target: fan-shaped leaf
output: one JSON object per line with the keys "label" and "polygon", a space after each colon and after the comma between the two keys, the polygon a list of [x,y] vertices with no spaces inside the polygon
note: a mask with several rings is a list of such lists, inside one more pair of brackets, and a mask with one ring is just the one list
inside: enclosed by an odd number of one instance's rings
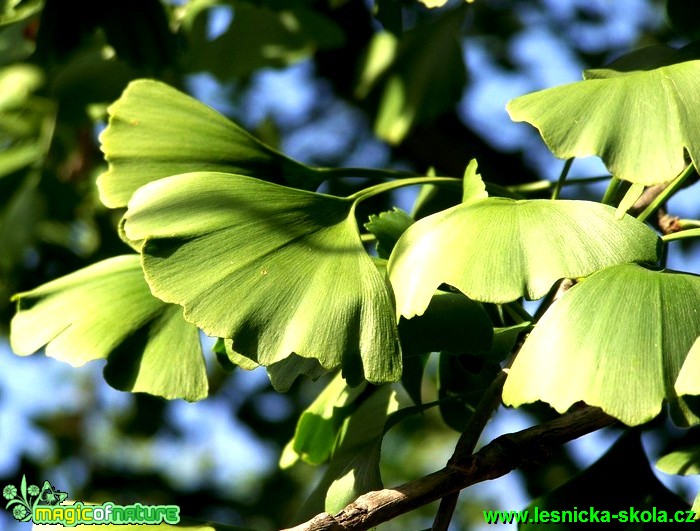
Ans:
{"label": "fan-shaped leaf", "polygon": [[18,311],[11,323],[11,344],[14,351],[21,355],[31,354],[46,345],[46,355],[77,366],[95,359],[107,359],[105,377],[110,384],[119,389],[193,401],[206,397],[208,385],[197,328],[185,321],[179,306],[167,304],[152,296],[143,277],[138,255],[123,255],[103,261],[29,291],[15,295],[12,299],[18,301]]}
{"label": "fan-shaped leaf", "polygon": [[614,208],[586,201],[514,200],[502,198],[490,198],[457,206],[418,221],[407,230],[396,245],[388,266],[390,279],[396,293],[397,311],[407,317],[423,313],[436,289],[441,283],[451,284],[473,300],[501,303],[512,301],[522,296],[537,299],[545,295],[557,279],[583,277],[612,264],[639,261],[656,262],[660,240],[652,230],[629,216],[617,220]]}
{"label": "fan-shaped leaf", "polygon": [[686,355],[700,332],[700,277],[668,271],[650,271],[637,265],[627,264],[608,268],[593,275],[569,290],[546,312],[525,342],[512,367],[503,392],[504,402],[515,406],[541,399],[562,413],[579,400],[598,407],[629,425],[643,424],[660,413],[664,399],[675,402],[677,396],[673,387]]}
{"label": "fan-shaped leaf", "polygon": [[685,167],[684,148],[696,166],[700,161],[700,144],[696,132],[700,126],[700,119],[694,110],[700,105],[700,98],[697,87],[700,82],[700,61],[694,60],[643,71],[621,72],[611,69],[589,71],[585,80],[529,94],[512,100],[506,107],[513,121],[525,121],[536,127],[549,148],[556,156],[564,159],[594,155],[600,156],[613,175],[618,178],[647,185],[669,181],[678,175]]}
{"label": "fan-shaped leaf", "polygon": [[211,108],[165,84],[150,80],[138,80],[129,84],[121,97],[109,109],[109,125],[100,137],[109,169],[97,179],[102,202],[109,207],[115,208],[125,206],[135,190],[146,183],[165,177],[192,171],[219,171],[258,176],[263,175],[270,181],[287,182],[300,188],[315,189],[325,178],[319,172],[288,158],[264,144]]}
{"label": "fan-shaped leaf", "polygon": [[326,369],[342,365],[345,377],[356,383],[363,377],[372,382],[397,381],[401,372],[401,358],[392,302],[387,284],[362,246],[354,218],[354,204],[351,200],[287,188],[248,177],[230,174],[201,172],[170,177],[149,184],[138,190],[129,204],[124,230],[131,240],[143,240],[143,267],[154,294],[164,300],[183,305],[186,317],[213,336],[232,339],[232,347],[237,352],[267,367],[295,353],[306,358],[316,358]]}

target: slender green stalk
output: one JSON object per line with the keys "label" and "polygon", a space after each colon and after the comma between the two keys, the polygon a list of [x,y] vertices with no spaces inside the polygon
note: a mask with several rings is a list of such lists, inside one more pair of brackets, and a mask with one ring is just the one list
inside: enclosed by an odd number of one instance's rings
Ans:
{"label": "slender green stalk", "polygon": [[680,188],[687,178],[691,176],[695,170],[692,163],[687,166],[685,170],[662,191],[647,207],[644,211],[640,213],[637,219],[641,221],[646,221],[651,214],[653,213],[665,202]]}
{"label": "slender green stalk", "polygon": [[571,167],[575,157],[571,157],[565,161],[565,162],[560,175],[555,185],[551,195],[551,199],[554,200],[558,199],[563,186]]}
{"label": "slender green stalk", "polygon": [[681,219],[679,220],[678,221],[679,225],[685,230],[685,229],[694,228],[700,228],[700,220],[686,219]]}
{"label": "slender green stalk", "polygon": [[696,238],[700,237],[700,228],[693,228],[665,235],[662,236],[662,240],[666,242],[677,240]]}
{"label": "slender green stalk", "polygon": [[375,235],[370,233],[365,233],[367,234],[362,234],[361,233],[360,238],[362,242],[372,242],[376,241],[376,237]]}
{"label": "slender green stalk", "polygon": [[511,302],[504,306],[507,311],[511,314],[511,316],[519,320],[519,322],[532,322],[533,318],[525,309],[520,302]]}
{"label": "slender green stalk", "polygon": [[399,170],[368,168],[338,168],[326,167],[315,169],[322,174],[326,174],[328,178],[379,178],[404,179],[417,177],[421,175],[418,173]]}
{"label": "slender green stalk", "polygon": [[[557,183],[547,180],[540,180],[522,184],[503,187],[508,191],[512,193],[524,194],[536,192],[547,191],[555,187]],[[610,179],[610,175],[604,175],[602,176],[598,176],[568,179],[562,183],[562,188],[564,187],[578,185],[585,185],[608,180]]]}
{"label": "slender green stalk", "polygon": [[608,205],[612,205],[621,182],[620,180],[613,176],[610,180],[610,182],[603,197],[601,201],[604,204]]}
{"label": "slender green stalk", "polygon": [[459,179],[446,177],[414,177],[407,178],[397,181],[382,183],[363,189],[349,196],[348,199],[358,202],[380,194],[404,187],[411,186],[429,184],[443,185],[461,188],[463,180]]}

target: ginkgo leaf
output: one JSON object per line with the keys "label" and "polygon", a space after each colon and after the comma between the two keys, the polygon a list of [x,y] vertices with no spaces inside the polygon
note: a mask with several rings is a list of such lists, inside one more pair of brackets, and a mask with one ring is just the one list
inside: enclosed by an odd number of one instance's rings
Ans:
{"label": "ginkgo leaf", "polygon": [[106,359],[105,377],[109,384],[121,390],[148,393],[169,398],[182,398],[192,401],[204,398],[209,390],[197,328],[184,320],[181,307],[165,303],[152,296],[143,277],[138,255],[133,254],[108,259],[13,297],[18,302],[18,312],[12,320],[10,338],[12,348],[19,355],[29,355],[46,346],[46,355],[79,367],[91,360]]}
{"label": "ginkgo leaf", "polygon": [[700,444],[679,449],[662,456],[656,463],[656,467],[660,470],[668,474],[683,475],[695,475],[700,474]]}
{"label": "ginkgo leaf", "polygon": [[674,384],[688,352],[700,333],[700,277],[668,271],[652,271],[635,264],[625,264],[604,269],[574,286],[549,308],[528,337],[514,362],[503,391],[504,403],[516,406],[542,399],[561,413],[579,400],[599,408],[629,425],[643,424],[660,414],[664,400],[677,401]]}
{"label": "ginkgo leaf", "polygon": [[615,209],[602,204],[584,201],[516,200],[494,197],[457,206],[422,219],[410,227],[397,243],[388,264],[389,276],[396,295],[397,312],[406,317],[422,314],[437,287],[443,283],[452,285],[474,300],[498,303],[509,302],[523,296],[533,300],[543,297],[557,279],[583,277],[610,265],[629,262],[656,262],[661,241],[650,228],[628,216],[617,220]]}
{"label": "ginkgo leaf", "polygon": [[679,396],[686,395],[700,395],[700,337],[695,341],[682,367],[675,384],[675,390]]}
{"label": "ginkgo leaf", "polygon": [[700,161],[700,144],[696,132],[700,126],[700,119],[695,111],[700,104],[700,97],[696,88],[700,82],[700,61],[693,60],[646,70],[618,71],[613,68],[588,71],[585,80],[521,96],[508,103],[507,110],[514,121],[528,122],[537,128],[548,147],[556,156],[564,159],[594,155],[600,156],[610,172],[617,178],[647,185],[673,180],[685,167],[684,150],[688,152],[696,167]]}
{"label": "ginkgo leaf", "polygon": [[99,177],[97,182],[102,202],[111,209],[125,206],[135,190],[146,183],[168,176],[194,171],[218,171],[249,175],[263,176],[270,181],[285,182],[304,189],[315,189],[325,178],[322,173],[287,157],[266,145],[214,110],[191,97],[163,83],[151,80],[138,80],[129,84],[119,100],[109,107],[109,124],[100,137],[105,158],[109,164],[108,170]]}
{"label": "ginkgo leaf", "polygon": [[274,364],[294,353],[306,358],[316,358],[327,370],[342,365],[345,378],[357,384],[363,377],[372,382],[397,381],[401,373],[401,357],[393,307],[388,285],[363,248],[356,225],[353,200],[292,189],[240,175],[200,172],[164,178],[140,188],[129,203],[125,226],[126,235],[133,240],[144,240],[142,264],[149,284],[157,297],[184,306],[186,318],[212,336],[232,339],[232,348],[263,366]]}
{"label": "ginkgo leaf", "polygon": [[[327,374],[328,370],[323,368],[315,358],[305,358],[292,354],[285,358],[265,367],[272,386],[278,392],[287,392],[298,377],[304,375],[315,381]],[[215,353],[224,364],[237,366],[244,370],[254,370],[260,367],[258,363],[242,355],[234,350],[230,339],[220,340],[220,347],[215,347]]]}

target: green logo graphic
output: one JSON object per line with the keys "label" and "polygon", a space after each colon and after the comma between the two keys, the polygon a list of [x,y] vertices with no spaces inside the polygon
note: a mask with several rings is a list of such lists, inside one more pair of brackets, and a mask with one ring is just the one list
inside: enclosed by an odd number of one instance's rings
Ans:
{"label": "green logo graphic", "polygon": [[11,511],[14,518],[22,522],[32,521],[36,524],[58,524],[69,527],[78,525],[123,524],[158,524],[163,523],[176,524],[180,522],[179,507],[174,505],[144,505],[140,503],[125,506],[108,502],[101,504],[86,504],[80,501],[63,505],[69,494],[57,490],[47,481],[40,487],[34,484],[28,485],[24,475],[19,488],[13,485],[6,485],[2,491],[3,497],[8,501],[5,508]]}
{"label": "green logo graphic", "polygon": [[40,489],[37,485],[31,485],[27,486],[26,476],[23,476],[19,489],[11,484],[4,487],[2,493],[4,498],[8,500],[7,504],[5,508],[12,511],[13,516],[16,520],[26,522],[31,520],[35,509],[38,505],[47,506],[55,506],[61,504],[67,497],[67,493],[56,490],[47,480]]}

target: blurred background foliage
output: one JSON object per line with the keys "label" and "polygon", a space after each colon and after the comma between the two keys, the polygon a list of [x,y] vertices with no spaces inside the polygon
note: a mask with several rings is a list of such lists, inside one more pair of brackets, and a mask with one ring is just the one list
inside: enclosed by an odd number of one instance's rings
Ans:
{"label": "blurred background foliage", "polygon": [[[470,4],[453,0],[441,9],[429,9],[416,0],[170,0],[1,0],[0,9],[0,333],[5,339],[13,309],[10,296],[126,250],[115,229],[121,213],[108,210],[98,201],[94,178],[105,169],[97,137],[105,125],[106,108],[133,78],[157,78],[190,93],[239,122],[263,140],[303,162],[316,165],[386,167],[461,176],[469,160],[476,157],[485,179],[505,185],[555,176],[561,168],[528,127],[509,123],[503,107],[508,98],[579,78],[582,69],[601,66],[630,49],[652,44],[682,45],[698,35],[691,1],[667,3],[660,0],[478,0]],[[277,395],[262,372],[227,374],[210,362],[211,397],[196,405],[116,392],[102,383],[99,363],[75,370],[40,356],[17,359],[0,338],[0,484],[18,484],[22,473],[38,481],[48,480],[73,497],[98,501],[176,503],[189,516],[263,529],[287,525],[312,489],[318,472],[303,464],[283,471],[275,466],[301,412],[313,399],[325,382],[298,382],[288,394]],[[395,426],[384,442],[382,463],[385,485],[394,485],[444,466],[458,435],[433,411]],[[462,497],[454,529],[477,529],[483,509],[514,509],[569,479],[586,461],[564,449],[548,464],[507,483],[507,497],[487,489]],[[387,524],[383,529],[421,529],[431,525],[430,509]],[[436,379],[455,372],[431,363],[423,386],[425,400],[437,397]],[[326,192],[345,195],[355,190],[359,182],[348,179],[323,185]],[[516,429],[529,420],[509,412],[492,430]],[[363,205],[359,217],[390,208],[383,198]],[[576,163],[573,176],[604,171],[596,162]],[[460,197],[434,196],[428,212],[458,202]],[[0,510],[0,529],[13,525],[8,513]],[[550,413],[533,407],[528,413],[542,419]],[[410,210],[409,198],[397,197]]]}

